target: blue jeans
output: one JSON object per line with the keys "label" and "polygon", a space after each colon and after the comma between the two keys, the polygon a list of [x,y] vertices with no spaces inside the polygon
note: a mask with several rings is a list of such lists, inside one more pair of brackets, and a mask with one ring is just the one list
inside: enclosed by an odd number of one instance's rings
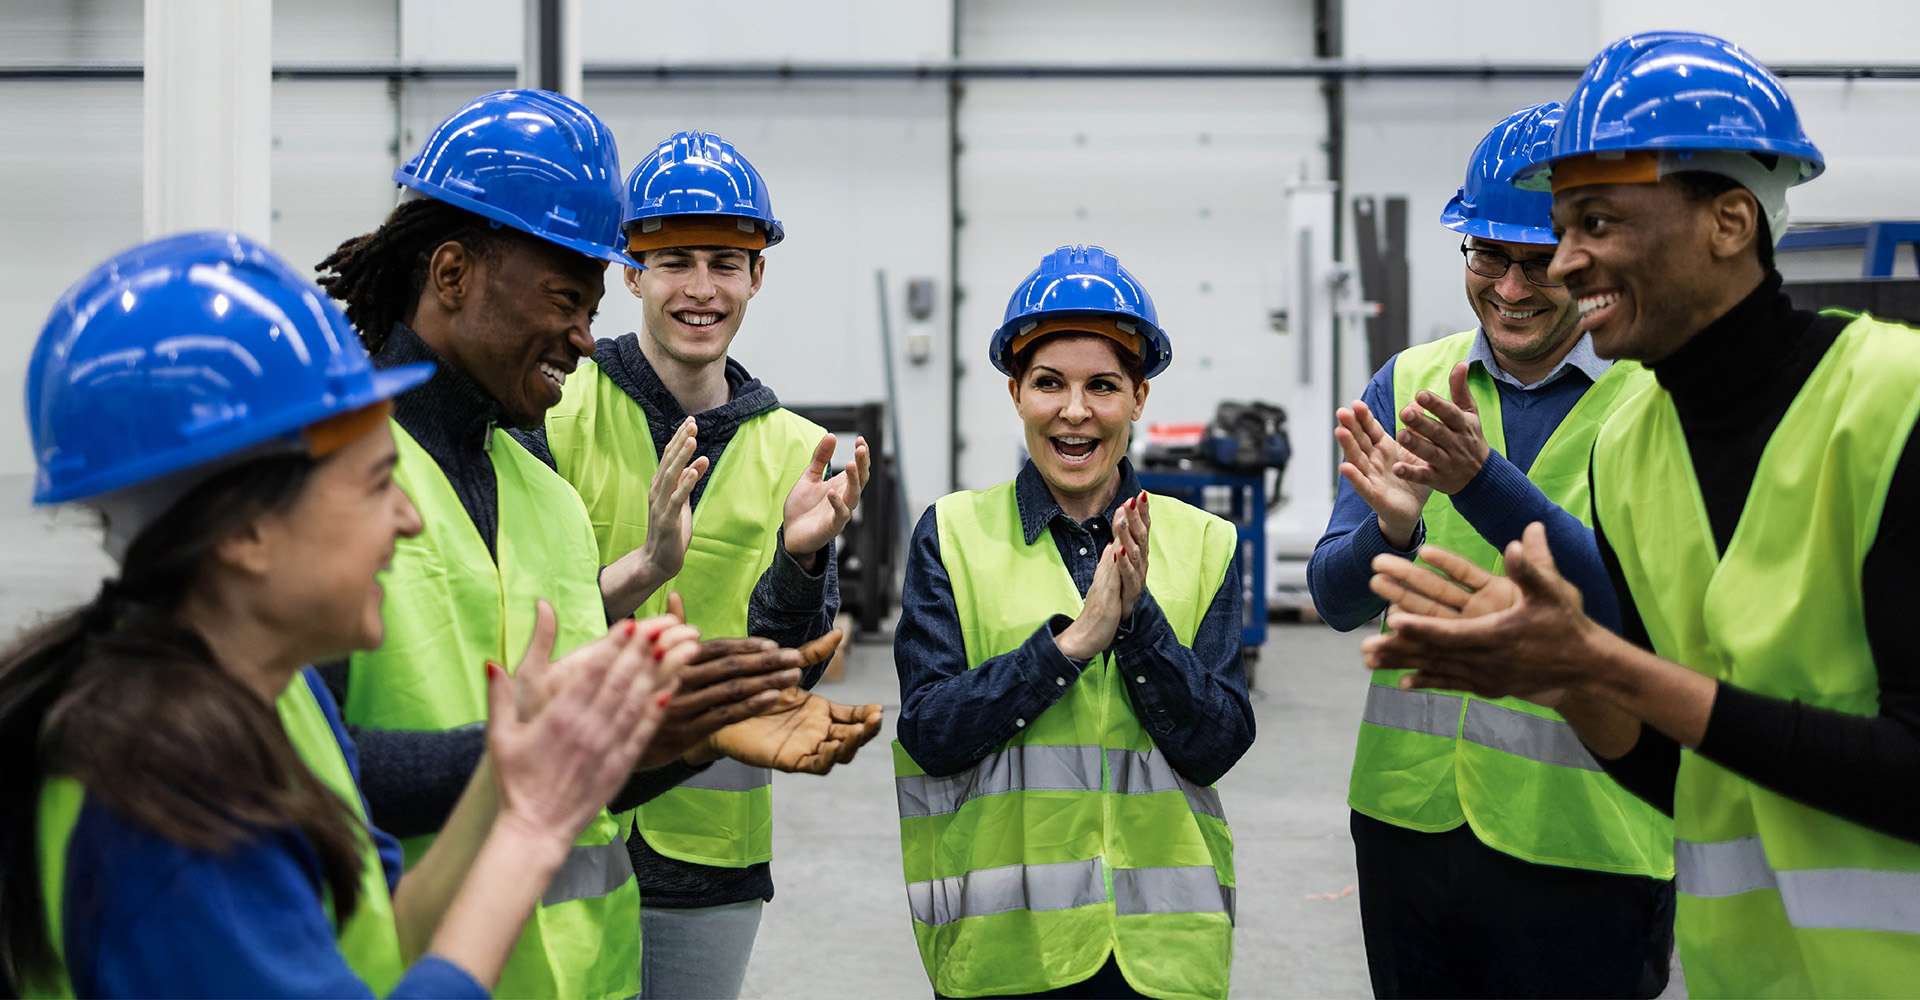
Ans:
{"label": "blue jeans", "polygon": [[765,902],[756,899],[718,906],[682,909],[642,907],[641,921],[642,945],[641,1000],[736,1000],[740,994]]}

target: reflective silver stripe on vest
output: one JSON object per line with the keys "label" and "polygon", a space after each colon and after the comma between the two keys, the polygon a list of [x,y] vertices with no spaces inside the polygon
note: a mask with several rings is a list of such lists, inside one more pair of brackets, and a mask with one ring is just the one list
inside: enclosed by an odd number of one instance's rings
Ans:
{"label": "reflective silver stripe on vest", "polygon": [[617,841],[605,845],[571,847],[567,858],[540,899],[543,906],[556,906],[573,900],[603,897],[617,890],[634,876],[631,859],[623,842]]}
{"label": "reflective silver stripe on vest", "polygon": [[913,919],[921,923],[938,926],[969,917],[1019,910],[1040,911],[1063,910],[1105,902],[1106,894],[1100,857],[1084,861],[1037,865],[1013,865],[969,872],[963,875],[907,884],[907,892]]}
{"label": "reflective silver stripe on vest", "polygon": [[[1370,684],[1362,720],[1376,725],[1450,739],[1458,735],[1468,741],[1542,763],[1596,771],[1603,770],[1567,723],[1479,700],[1424,690],[1404,690],[1391,685]],[[1461,701],[1466,701],[1464,724],[1461,719]]]}
{"label": "reflective silver stripe on vest", "polygon": [[769,769],[751,766],[728,758],[723,758],[704,770],[686,779],[678,787],[731,792],[746,792],[771,785],[773,772]]}
{"label": "reflective silver stripe on vest", "polygon": [[1692,896],[1721,897],[1767,889],[1778,889],[1789,922],[1798,928],[1870,930],[1920,934],[1920,873],[1854,868],[1774,870],[1770,867],[1759,835],[1707,843],[1675,840],[1676,890]]}
{"label": "reflective silver stripe on vest", "polygon": [[970,769],[948,777],[925,775],[896,777],[896,793],[902,820],[952,814],[968,801],[978,797],[1018,791],[1100,791],[1102,786],[1101,747],[1085,745],[1055,746],[1038,745],[1014,745],[990,755]]}
{"label": "reflective silver stripe on vest", "polygon": [[1458,735],[1462,697],[1425,690],[1404,690],[1392,685],[1373,683],[1368,685],[1368,692],[1363,713],[1363,721],[1380,726],[1451,739]]}
{"label": "reflective silver stripe on vest", "polygon": [[1195,813],[1226,820],[1217,790],[1196,784],[1179,775],[1160,750],[1134,751],[1110,749],[1105,752],[1113,791],[1119,794],[1149,794],[1167,791],[1180,791],[1185,795],[1190,809]]}
{"label": "reflective silver stripe on vest", "polygon": [[1120,916],[1163,913],[1226,912],[1231,920],[1233,913],[1232,888],[1220,885],[1214,866],[1203,865],[1112,870],[1116,913]]}
{"label": "reflective silver stripe on vest", "polygon": [[1763,846],[1758,834],[1732,840],[1713,842],[1695,842],[1677,839],[1674,845],[1675,867],[1675,887],[1678,892],[1701,897],[1723,897],[1757,890],[1778,888],[1778,884],[1766,859]]}
{"label": "reflective silver stripe on vest", "polygon": [[1603,770],[1567,723],[1494,704],[1483,700],[1470,699],[1467,706],[1463,735],[1468,741],[1546,764],[1597,771]]}

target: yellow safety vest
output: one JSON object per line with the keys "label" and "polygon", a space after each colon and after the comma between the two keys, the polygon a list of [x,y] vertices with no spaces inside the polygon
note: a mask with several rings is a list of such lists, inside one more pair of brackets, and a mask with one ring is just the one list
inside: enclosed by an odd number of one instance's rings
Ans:
{"label": "yellow safety vest", "polygon": [[[1920,331],[1862,316],[1850,322],[1811,374],[1767,442],[1732,540],[1719,554],[1671,395],[1658,387],[1625,406],[1600,437],[1594,457],[1595,498],[1600,516],[1656,653],[1745,690],[1842,712],[1869,715],[1878,712],[1879,683],[1864,623],[1860,570],[1878,529],[1891,476],[1920,409]],[[1675,793],[1676,929],[1690,994],[1703,997],[1912,996],[1920,987],[1920,846],[1800,804],[1683,748]]]}
{"label": "yellow safety vest", "polygon": [[[998,750],[967,770],[947,778],[925,774],[896,739],[894,753],[905,877],[916,940],[934,990],[955,997],[1037,992],[1084,981],[1114,955],[1129,984],[1148,995],[1179,998],[1225,997],[1232,956],[1234,884],[1231,835],[1216,791],[1180,776],[1132,712],[1123,665],[1104,652],[1069,686],[1067,693]],[[952,585],[969,668],[1017,648],[1053,613],[1078,615],[1084,603],[1049,530],[1027,545],[1011,482],[986,491],[950,494],[935,504],[942,559]],[[1224,578],[1237,544],[1232,524],[1169,497],[1154,496],[1148,588],[1181,642],[1189,645]]]}
{"label": "yellow safety vest", "polygon": [[[362,825],[358,851],[362,867],[359,896],[355,911],[343,926],[334,915],[332,901],[323,886],[323,902],[335,927],[336,942],[348,966],[380,997],[392,991],[404,971],[391,899],[378,851],[365,827],[367,821],[361,797],[340,747],[305,677],[296,676],[276,705],[289,738],[305,765],[330,789],[347,801]],[[44,783],[40,800],[38,845],[47,925],[59,967],[54,983],[24,985],[31,995],[70,998],[73,994],[64,956],[63,900],[68,846],[85,800],[84,788],[72,778],[52,777]]]}
{"label": "yellow safety vest", "polygon": [[[392,427],[400,457],[394,476],[419,510],[424,526],[420,536],[398,540],[391,570],[382,578],[385,637],[380,649],[352,656],[345,719],[356,725],[389,729],[446,730],[487,719],[486,660],[515,669],[531,638],[537,597],[552,603],[559,623],[555,657],[606,634],[604,611],[597,580],[599,562],[585,513],[571,488],[502,430],[491,431],[489,450],[498,490],[497,559],[490,554],[446,476],[429,455],[396,422]],[[638,891],[620,830],[605,810],[580,835],[509,957],[495,994],[504,997],[612,998],[638,992]],[[432,837],[404,840],[409,864],[425,851]]]}
{"label": "yellow safety vest", "polygon": [[[825,429],[785,409],[774,409],[745,420],[720,456],[695,511],[692,538],[681,572],[658,589],[636,612],[638,618],[665,612],[668,594],[681,593],[689,622],[711,638],[747,635],[747,606],[755,584],[773,561],[786,497],[805,470]],[[647,536],[648,488],[659,463],[644,408],[603,374],[593,361],[584,361],[566,382],[562,402],[547,413],[548,444],[560,475],[572,484],[587,508],[603,566],[642,546]],[[740,868],[772,859],[771,771],[724,759],[633,811],[637,827],[650,846],[667,857],[710,866]]]}
{"label": "yellow safety vest", "polygon": [[[1673,876],[1671,821],[1608,777],[1566,722],[1554,711],[1517,698],[1490,700],[1450,692],[1399,689],[1397,681],[1404,671],[1374,672],[1363,714],[1350,784],[1349,805],[1360,813],[1406,829],[1438,833],[1468,823],[1479,840],[1500,851],[1533,863],[1669,879]],[[1613,410],[1652,384],[1651,374],[1634,362],[1618,362],[1590,387],[1548,438],[1527,475],[1547,498],[1590,526],[1587,464],[1594,438]],[[1467,357],[1479,332],[1469,331],[1406,350],[1394,362],[1395,411],[1410,405],[1421,388],[1448,397],[1451,369]],[[1434,492],[1423,510],[1428,543],[1453,551],[1494,572],[1502,572],[1501,552],[1479,535],[1444,494]],[[1491,374],[1476,364],[1468,381],[1489,446],[1505,453],[1501,402]]]}

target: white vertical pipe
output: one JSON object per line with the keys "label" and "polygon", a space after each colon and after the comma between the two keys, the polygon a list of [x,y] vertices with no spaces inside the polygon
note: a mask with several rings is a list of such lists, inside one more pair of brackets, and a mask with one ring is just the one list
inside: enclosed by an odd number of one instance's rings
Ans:
{"label": "white vertical pipe", "polygon": [[271,0],[145,0],[145,18],[143,230],[148,239],[189,229],[232,228],[265,242],[271,237]]}

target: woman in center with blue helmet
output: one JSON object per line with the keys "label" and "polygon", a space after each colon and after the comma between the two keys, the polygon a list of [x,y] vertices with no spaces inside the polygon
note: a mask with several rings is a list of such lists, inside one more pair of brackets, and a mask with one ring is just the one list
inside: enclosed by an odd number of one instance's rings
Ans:
{"label": "woman in center with blue helmet", "polygon": [[[669,591],[684,597],[688,622],[713,635],[751,634],[796,647],[829,634],[839,603],[835,538],[850,522],[870,468],[867,445],[857,437],[845,471],[825,477],[836,438],[782,405],[773,390],[732,357],[732,348],[766,274],[765,251],[785,238],[762,176],[733,144],[712,133],[691,130],[669,136],[634,168],[628,179],[627,251],[646,268],[625,268],[625,285],[645,307],[639,330],[598,342],[591,360],[583,360],[541,428],[519,437],[574,487],[589,512],[603,561],[613,564],[631,551],[650,554],[659,587],[641,610],[664,608]],[[687,760],[713,762],[701,775],[643,804],[633,815],[627,846],[642,893],[642,997],[650,1000],[737,998],[751,958],[764,904],[773,898],[773,770],[820,773],[845,761],[879,728],[881,706],[841,706],[810,692],[827,667],[823,660],[784,695],[800,710],[861,727],[838,755],[803,755],[811,746],[774,747],[748,737],[768,720],[749,719],[716,733]]]}
{"label": "woman in center with blue helmet", "polygon": [[942,996],[1224,997],[1229,989],[1234,911],[1232,840],[1214,784],[1251,745],[1255,731],[1241,651],[1241,599],[1232,524],[1173,499],[1144,493],[1126,455],[1131,423],[1143,415],[1151,379],[1166,368],[1172,352],[1148,293],[1114,257],[1097,247],[1066,246],[1049,253],[1014,293],[988,351],[1024,425],[1028,460],[1015,479],[985,491],[950,494],[928,510],[913,533],[894,651],[903,694],[895,756],[905,875],[915,937],[934,992]]}
{"label": "woman in center with blue helmet", "polygon": [[118,255],[77,283],[54,309],[32,357],[27,394],[38,470],[36,503],[75,503],[102,513],[117,571],[91,602],[29,632],[0,655],[0,927],[0,991],[27,996],[484,996],[579,832],[624,779],[661,717],[654,663],[671,670],[698,651],[692,630],[666,617],[613,630],[556,664],[536,641],[512,682],[498,666],[487,669],[487,754],[441,841],[401,879],[398,842],[367,823],[354,750],[325,687],[307,664],[381,643],[381,572],[400,540],[420,534],[421,518],[392,475],[397,452],[385,420],[394,398],[429,374],[418,366],[375,372],[340,312],[264,248],[234,233],[197,233],[164,239]]}

